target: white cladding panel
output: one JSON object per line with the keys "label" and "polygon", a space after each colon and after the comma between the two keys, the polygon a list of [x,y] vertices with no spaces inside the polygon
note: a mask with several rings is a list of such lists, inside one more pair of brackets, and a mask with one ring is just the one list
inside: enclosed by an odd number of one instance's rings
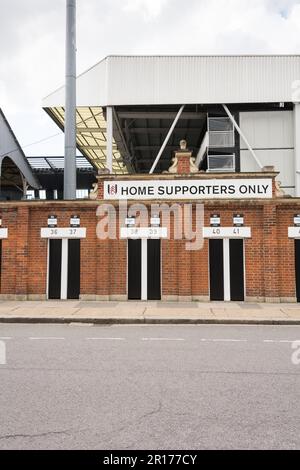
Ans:
{"label": "white cladding panel", "polygon": [[[110,56],[99,63],[77,78],[77,106],[92,106],[154,104],[237,103],[292,101],[292,85],[294,81],[300,79],[300,56],[292,56]],[[43,107],[64,106],[64,89],[60,89],[47,97],[43,103]]]}
{"label": "white cladding panel", "polygon": [[[256,155],[264,166],[274,166],[276,171],[280,172],[277,178],[282,184],[283,187],[295,187],[294,159],[294,150],[274,149],[276,150],[255,150]],[[259,171],[258,165],[257,165],[249,151],[241,150],[241,172],[254,172]],[[293,191],[286,190],[287,194],[293,195]]]}
{"label": "white cladding panel", "polygon": [[[240,113],[240,125],[249,142],[253,149],[267,149],[280,148],[289,149],[294,148],[293,114],[292,111],[268,111],[264,112],[252,112]],[[246,149],[246,145],[242,139],[240,141],[241,149]]]}
{"label": "white cladding panel", "polygon": [[[254,112],[240,113],[240,124],[241,128],[262,164],[268,166],[274,166],[276,171],[280,172],[277,179],[282,182],[282,187],[286,188],[286,193],[293,195],[294,193],[293,187],[295,186],[294,161],[294,136],[293,111],[273,111],[271,112]],[[246,148],[245,143],[240,138],[241,152],[241,171],[248,172],[259,171],[259,168],[252,156]]]}

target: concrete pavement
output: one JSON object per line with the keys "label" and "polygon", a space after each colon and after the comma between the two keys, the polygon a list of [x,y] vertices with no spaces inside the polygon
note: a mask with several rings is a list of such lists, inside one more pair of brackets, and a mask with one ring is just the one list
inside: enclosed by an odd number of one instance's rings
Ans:
{"label": "concrete pavement", "polygon": [[201,449],[300,449],[300,403],[299,399],[300,379],[300,364],[292,362],[292,356],[296,351],[292,342],[300,340],[300,326],[172,325],[50,325],[0,324],[0,339],[6,343],[6,365],[0,365],[0,449]]}
{"label": "concrete pavement", "polygon": [[72,322],[97,323],[207,323],[266,324],[300,324],[300,304],[273,304],[265,303],[217,302],[202,303],[198,302],[141,302],[129,301],[125,302],[79,301],[52,301],[0,301],[0,322],[17,322],[68,323]]}

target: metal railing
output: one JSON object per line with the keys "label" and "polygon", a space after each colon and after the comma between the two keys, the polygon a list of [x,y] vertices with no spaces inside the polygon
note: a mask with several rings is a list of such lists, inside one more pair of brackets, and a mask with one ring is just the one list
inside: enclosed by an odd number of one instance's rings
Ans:
{"label": "metal railing", "polygon": [[207,171],[210,172],[235,172],[236,166],[235,158],[235,154],[231,154],[229,155],[208,155],[207,160]]}
{"label": "metal railing", "polygon": [[209,141],[208,146],[212,148],[218,148],[222,147],[226,148],[235,146],[235,136],[234,127],[232,123],[229,118],[223,117],[216,118],[214,117],[208,117],[208,125]]}

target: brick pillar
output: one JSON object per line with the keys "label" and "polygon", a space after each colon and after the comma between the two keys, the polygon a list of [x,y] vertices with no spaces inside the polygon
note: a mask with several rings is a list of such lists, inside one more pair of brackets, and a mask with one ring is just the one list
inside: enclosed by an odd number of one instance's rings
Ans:
{"label": "brick pillar", "polygon": [[102,200],[104,197],[104,184],[103,180],[99,181],[98,179],[98,188],[97,199],[98,199]]}
{"label": "brick pillar", "polygon": [[275,204],[265,204],[263,211],[263,243],[264,285],[265,302],[280,302],[279,287],[278,253],[277,224],[277,209]]}
{"label": "brick pillar", "polygon": [[19,207],[17,211],[17,226],[16,255],[16,295],[21,299],[27,299],[27,282],[29,273],[28,272],[28,243],[29,221],[29,207]]}
{"label": "brick pillar", "polygon": [[97,285],[96,289],[97,289],[96,295],[99,300],[109,300],[110,288],[110,256],[111,240],[107,239],[108,240],[101,240],[97,239]]}
{"label": "brick pillar", "polygon": [[177,254],[178,248],[178,241],[174,240],[174,218],[173,214],[170,218],[170,228],[169,239],[162,239],[161,244],[162,242],[162,300],[178,300],[178,271],[179,271]]}
{"label": "brick pillar", "polygon": [[190,160],[192,156],[192,152],[188,151],[180,150],[175,153],[175,156],[178,160],[177,173],[180,174],[190,174]]}
{"label": "brick pillar", "polygon": [[191,280],[192,276],[191,267],[191,251],[186,250],[186,240],[178,240],[177,243],[178,272],[178,301],[188,301],[192,300],[192,295]]}

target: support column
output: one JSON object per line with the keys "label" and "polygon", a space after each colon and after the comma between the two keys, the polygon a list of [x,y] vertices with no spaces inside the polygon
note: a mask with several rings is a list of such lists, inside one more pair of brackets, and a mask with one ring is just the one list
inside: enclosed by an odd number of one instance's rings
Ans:
{"label": "support column", "polygon": [[66,80],[65,119],[65,147],[64,170],[64,199],[69,200],[76,200],[76,0],[67,0],[66,17]]}
{"label": "support column", "polygon": [[111,106],[108,106],[106,109],[107,130],[107,151],[106,162],[106,166],[109,171],[109,173],[112,173],[113,169],[112,160],[113,162],[113,114],[112,112],[113,110]]}
{"label": "support column", "polygon": [[300,103],[294,103],[294,151],[295,173],[295,195],[296,197],[300,197]]}

